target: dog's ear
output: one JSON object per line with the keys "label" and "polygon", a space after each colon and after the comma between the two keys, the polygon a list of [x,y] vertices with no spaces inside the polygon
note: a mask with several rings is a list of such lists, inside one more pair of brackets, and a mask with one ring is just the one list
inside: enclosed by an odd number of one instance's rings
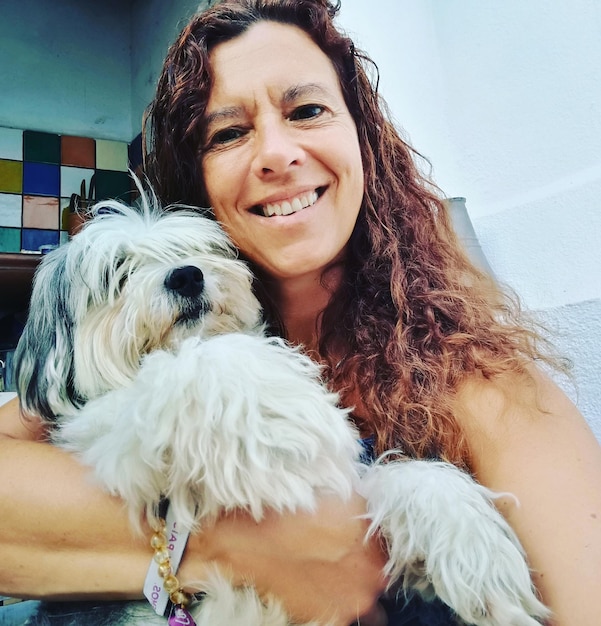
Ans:
{"label": "dog's ear", "polygon": [[57,415],[71,411],[79,405],[73,385],[73,356],[72,345],[74,321],[69,300],[69,279],[66,269],[69,244],[65,244],[44,257],[35,275],[28,318],[15,354],[15,379],[22,408],[27,414],[39,416],[48,421],[54,421]]}

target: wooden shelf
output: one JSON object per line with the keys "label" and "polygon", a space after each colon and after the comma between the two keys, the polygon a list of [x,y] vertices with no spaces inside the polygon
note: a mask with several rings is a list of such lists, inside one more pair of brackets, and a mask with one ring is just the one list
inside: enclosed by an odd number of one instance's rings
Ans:
{"label": "wooden shelf", "polygon": [[0,308],[4,313],[27,310],[31,293],[32,280],[36,269],[41,259],[41,255],[36,255],[4,253],[0,253]]}

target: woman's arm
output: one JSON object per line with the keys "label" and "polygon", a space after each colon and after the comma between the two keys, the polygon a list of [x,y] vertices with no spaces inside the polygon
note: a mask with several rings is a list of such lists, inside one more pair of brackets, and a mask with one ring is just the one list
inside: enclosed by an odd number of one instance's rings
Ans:
{"label": "woman's arm", "polygon": [[551,379],[534,370],[532,382],[513,374],[493,384],[478,378],[470,381],[459,394],[459,415],[469,440],[477,480],[494,490],[510,492],[518,498],[519,505],[507,497],[499,501],[499,507],[517,533],[525,548],[533,571],[533,578],[543,597],[554,613],[555,626],[597,626],[601,612],[601,448],[582,416]]}
{"label": "woman's arm", "polygon": [[[120,500],[106,494],[92,481],[90,472],[64,451],[35,440],[39,434],[24,425],[18,414],[18,404],[13,402],[0,408],[0,500],[4,504],[0,522],[0,592],[18,597],[73,598],[139,598],[152,553],[148,545],[149,531],[141,538],[130,529],[127,513]],[[350,623],[370,609],[383,587],[381,572],[385,559],[375,540],[364,546],[365,521],[354,519],[365,511],[363,500],[357,497],[346,503],[335,500],[324,500],[316,514],[270,515],[259,525],[243,514],[228,516],[214,526],[191,538],[178,576],[182,582],[202,580],[210,563],[217,563],[237,582],[252,580],[262,594],[270,591],[280,597],[295,619],[319,618],[337,612],[341,625]]]}
{"label": "woman's arm", "polygon": [[38,432],[20,419],[17,402],[13,401],[0,408],[0,499],[3,508],[0,518],[0,591],[17,597],[82,598],[98,596],[108,598],[130,598],[139,597],[151,553],[145,537],[136,536],[129,529],[125,509],[119,500],[109,496],[93,484],[88,471],[69,455],[48,444],[36,441]]}

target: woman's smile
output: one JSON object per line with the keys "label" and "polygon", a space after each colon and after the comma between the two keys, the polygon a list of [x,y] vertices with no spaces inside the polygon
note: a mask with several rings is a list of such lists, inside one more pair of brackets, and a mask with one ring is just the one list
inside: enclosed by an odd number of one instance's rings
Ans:
{"label": "woman's smile", "polygon": [[217,45],[210,54],[214,80],[205,117],[205,130],[201,162],[207,192],[216,216],[242,253],[274,278],[281,279],[313,274],[317,277],[343,253],[353,230],[363,197],[363,169],[355,124],[346,105],[335,69],[328,58],[306,33],[296,27],[274,22],[259,22],[236,38]]}
{"label": "woman's smile", "polygon": [[288,196],[280,200],[268,200],[251,208],[257,215],[262,215],[266,217],[281,216],[287,216],[312,206],[316,203],[321,194],[317,188],[307,192],[301,192],[292,196]]}

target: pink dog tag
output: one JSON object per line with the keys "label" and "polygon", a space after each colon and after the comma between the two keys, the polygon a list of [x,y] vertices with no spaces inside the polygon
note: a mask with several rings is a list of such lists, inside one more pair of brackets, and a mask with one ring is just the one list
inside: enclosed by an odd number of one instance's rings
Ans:
{"label": "pink dog tag", "polygon": [[182,607],[175,607],[171,615],[168,620],[169,626],[196,626],[196,624],[190,613],[186,609]]}

